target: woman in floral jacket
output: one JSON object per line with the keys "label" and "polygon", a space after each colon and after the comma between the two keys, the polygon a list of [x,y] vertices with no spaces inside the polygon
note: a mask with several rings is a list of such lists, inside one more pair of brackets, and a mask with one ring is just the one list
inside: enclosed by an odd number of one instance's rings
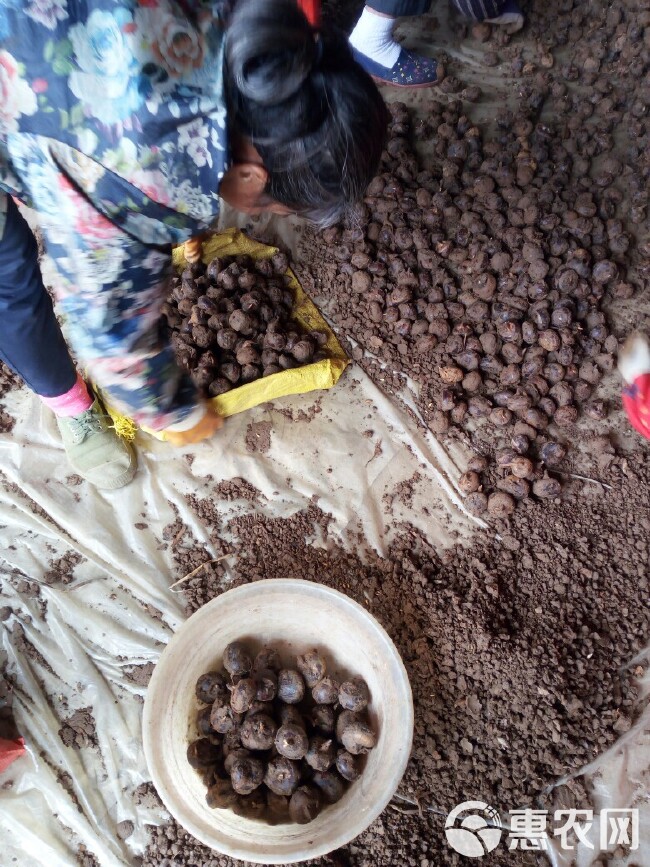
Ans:
{"label": "woman in floral jacket", "polygon": [[167,431],[172,442],[196,442],[220,426],[174,363],[172,351],[160,335],[160,309],[170,281],[171,247],[212,226],[218,214],[220,196],[244,211],[299,212],[324,225],[337,219],[361,196],[377,165],[386,127],[386,110],[371,79],[354,63],[342,35],[315,32],[291,0],[241,0],[230,17],[225,3],[163,0],[0,0],[0,355],[56,413],[68,455],[76,470],[102,487],[120,487],[135,474],[135,458],[108,427],[101,409],[78,375],[59,330],[38,268],[36,243],[11,196],[35,208],[57,276],[56,291],[71,347],[92,381],[105,390],[115,404],[144,426]]}

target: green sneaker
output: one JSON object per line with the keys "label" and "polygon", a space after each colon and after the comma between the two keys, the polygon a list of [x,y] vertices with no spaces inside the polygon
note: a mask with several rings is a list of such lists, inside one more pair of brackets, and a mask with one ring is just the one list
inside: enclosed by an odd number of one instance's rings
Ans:
{"label": "green sneaker", "polygon": [[80,475],[99,488],[110,489],[118,489],[128,484],[135,474],[137,467],[136,455],[130,445],[118,436],[110,426],[110,417],[96,398],[91,407],[79,415],[70,417],[57,417],[57,424],[60,430],[65,450],[72,468]]}

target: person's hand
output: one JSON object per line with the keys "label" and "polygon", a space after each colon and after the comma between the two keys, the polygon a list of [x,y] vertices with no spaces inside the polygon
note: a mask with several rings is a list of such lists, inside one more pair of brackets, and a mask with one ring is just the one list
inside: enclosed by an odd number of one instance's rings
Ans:
{"label": "person's hand", "polygon": [[189,264],[193,264],[201,260],[203,242],[209,237],[209,233],[203,233],[199,235],[194,236],[184,243],[184,255],[186,260]]}
{"label": "person's hand", "polygon": [[174,446],[182,446],[199,442],[210,437],[222,427],[223,423],[223,419],[210,407],[205,405],[205,414],[195,426],[184,431],[173,431],[168,429],[163,432],[163,439]]}

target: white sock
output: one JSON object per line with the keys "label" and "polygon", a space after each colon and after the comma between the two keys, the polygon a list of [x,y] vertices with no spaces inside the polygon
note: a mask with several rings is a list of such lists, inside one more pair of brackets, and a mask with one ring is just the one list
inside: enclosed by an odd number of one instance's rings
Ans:
{"label": "white sock", "polygon": [[390,68],[396,63],[402,48],[393,38],[393,30],[395,19],[378,15],[365,6],[363,12],[349,38],[351,44],[357,51],[385,67]]}

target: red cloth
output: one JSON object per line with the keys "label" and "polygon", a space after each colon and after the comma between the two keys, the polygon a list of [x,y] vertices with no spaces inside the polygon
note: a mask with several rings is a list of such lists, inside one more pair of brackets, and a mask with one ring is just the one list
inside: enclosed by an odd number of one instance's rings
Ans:
{"label": "red cloth", "polygon": [[625,387],[622,394],[622,402],[631,424],[645,439],[650,439],[650,373],[644,373],[637,377],[632,384]]}
{"label": "red cloth", "polygon": [[9,740],[0,738],[0,773],[4,772],[14,761],[25,753],[24,740],[22,737],[15,740]]}
{"label": "red cloth", "polygon": [[320,27],[321,19],[321,7],[320,0],[297,0],[298,5],[305,15],[312,26],[316,28]]}

